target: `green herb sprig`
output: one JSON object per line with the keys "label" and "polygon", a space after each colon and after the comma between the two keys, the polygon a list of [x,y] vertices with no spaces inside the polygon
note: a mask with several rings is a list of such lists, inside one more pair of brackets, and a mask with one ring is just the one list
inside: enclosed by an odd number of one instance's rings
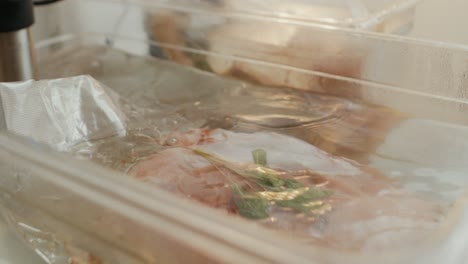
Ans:
{"label": "green herb sprig", "polygon": [[332,191],[314,187],[306,187],[301,183],[293,179],[284,178],[285,173],[266,167],[267,163],[267,154],[265,150],[261,149],[256,149],[252,151],[254,165],[242,168],[211,154],[195,149],[194,153],[198,154],[218,166],[222,166],[235,173],[251,181],[263,189],[263,191],[247,191],[236,184],[232,185],[232,190],[235,197],[234,202],[240,215],[246,218],[253,219],[263,219],[269,217],[269,209],[271,205],[275,205],[279,207],[291,209],[298,213],[312,214],[326,203],[316,203],[332,195]]}

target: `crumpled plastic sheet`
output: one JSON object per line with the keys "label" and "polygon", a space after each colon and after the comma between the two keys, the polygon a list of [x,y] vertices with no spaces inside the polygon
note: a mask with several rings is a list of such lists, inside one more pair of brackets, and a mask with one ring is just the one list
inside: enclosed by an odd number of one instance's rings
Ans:
{"label": "crumpled plastic sheet", "polygon": [[117,105],[118,96],[111,90],[105,87],[89,76],[79,76],[75,77],[50,80],[30,81],[11,83],[0,83],[0,94],[3,113],[2,122],[6,129],[13,132],[52,146],[58,150],[64,150],[80,142],[99,139],[116,135],[121,136],[125,135],[126,116]]}

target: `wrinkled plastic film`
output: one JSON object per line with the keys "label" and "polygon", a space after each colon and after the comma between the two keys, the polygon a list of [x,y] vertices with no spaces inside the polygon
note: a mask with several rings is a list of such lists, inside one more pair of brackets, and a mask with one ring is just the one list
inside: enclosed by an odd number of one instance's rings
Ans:
{"label": "wrinkled plastic film", "polygon": [[5,120],[5,125],[8,130],[33,139],[53,146],[59,150],[63,150],[77,143],[117,135],[125,135],[125,116],[116,105],[115,96],[112,91],[106,89],[90,77],[81,76],[75,78],[39,81],[31,81],[20,83],[5,83],[0,86],[0,92]]}

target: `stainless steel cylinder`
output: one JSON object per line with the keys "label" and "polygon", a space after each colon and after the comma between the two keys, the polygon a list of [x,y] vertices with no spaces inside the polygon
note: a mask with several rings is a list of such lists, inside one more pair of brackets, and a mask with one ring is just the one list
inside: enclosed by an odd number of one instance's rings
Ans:
{"label": "stainless steel cylinder", "polygon": [[5,32],[0,32],[0,82],[9,82],[25,80],[35,78],[36,69],[35,71],[36,64],[34,48],[31,33],[29,28],[26,28],[15,31]]}

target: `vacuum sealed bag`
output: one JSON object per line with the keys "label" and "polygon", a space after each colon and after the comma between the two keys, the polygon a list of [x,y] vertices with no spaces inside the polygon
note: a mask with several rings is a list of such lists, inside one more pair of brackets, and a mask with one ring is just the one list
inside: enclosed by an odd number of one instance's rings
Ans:
{"label": "vacuum sealed bag", "polygon": [[[169,204],[181,202],[184,206],[198,210],[204,206],[211,207],[199,228],[217,219],[233,218],[233,228],[244,225],[269,233],[278,240],[290,241],[299,248],[307,248],[316,254],[313,260],[334,263],[351,253],[350,263],[363,263],[363,258],[370,260],[377,254],[393,254],[385,260],[405,262],[407,248],[417,245],[428,248],[460,214],[463,202],[457,202],[464,188],[459,176],[464,171],[463,167],[453,167],[449,172],[444,162],[426,167],[412,160],[411,152],[399,153],[387,145],[414,141],[410,124],[425,124],[430,130],[437,131],[443,124],[427,120],[418,120],[392,109],[334,96],[299,90],[259,86],[228,79],[160,60],[132,57],[111,49],[91,48],[86,52],[74,55],[128,60],[129,64],[147,70],[152,79],[147,89],[140,85],[122,85],[120,75],[106,80],[109,85],[120,80],[115,89],[108,88],[89,76],[0,84],[0,90],[5,124],[8,130],[45,144],[58,151],[111,169],[105,177],[95,173],[89,180],[103,181],[105,189],[116,184],[104,181],[114,177],[117,183],[124,174],[131,180],[128,187],[121,186],[116,189],[97,192],[78,202],[68,196],[84,194],[80,188],[69,190],[49,188],[45,191],[39,177],[32,176],[16,165],[2,172],[2,211],[8,221],[48,263],[105,263],[143,263],[160,258],[169,262],[182,263],[192,255],[177,256],[177,246],[162,254],[165,237],[150,237],[151,232],[140,233],[143,226],[160,223],[120,219],[119,214],[132,218],[130,211],[140,207],[137,201],[126,211],[86,209],[107,200],[103,197],[108,194],[114,202],[131,193],[134,184],[152,190]],[[122,243],[128,247],[125,252],[108,254],[109,243]],[[82,241],[92,241],[94,237],[107,236],[106,246],[90,246]],[[229,232],[217,232],[215,227],[210,236],[221,236],[226,244],[232,239]],[[96,233],[78,243],[79,231],[87,230]],[[40,193],[36,201],[28,201],[28,187]],[[179,206],[171,205],[173,211],[155,211],[170,219]],[[236,262],[242,258],[223,260],[222,256],[212,257],[211,262]],[[441,153],[454,147],[441,141],[437,147]],[[452,183],[447,183],[435,173],[438,168]],[[195,253],[200,263],[207,261],[205,253]],[[290,259],[294,251],[284,250],[283,260]],[[281,262],[280,257],[273,256],[265,262]],[[465,152],[460,149],[451,153],[458,156]],[[86,161],[82,165],[94,168],[92,163]],[[190,225],[190,218],[178,220]],[[154,207],[163,201],[154,198]],[[40,206],[26,209],[37,202]],[[114,235],[120,239],[108,241]],[[167,236],[178,236],[178,231]]]}

